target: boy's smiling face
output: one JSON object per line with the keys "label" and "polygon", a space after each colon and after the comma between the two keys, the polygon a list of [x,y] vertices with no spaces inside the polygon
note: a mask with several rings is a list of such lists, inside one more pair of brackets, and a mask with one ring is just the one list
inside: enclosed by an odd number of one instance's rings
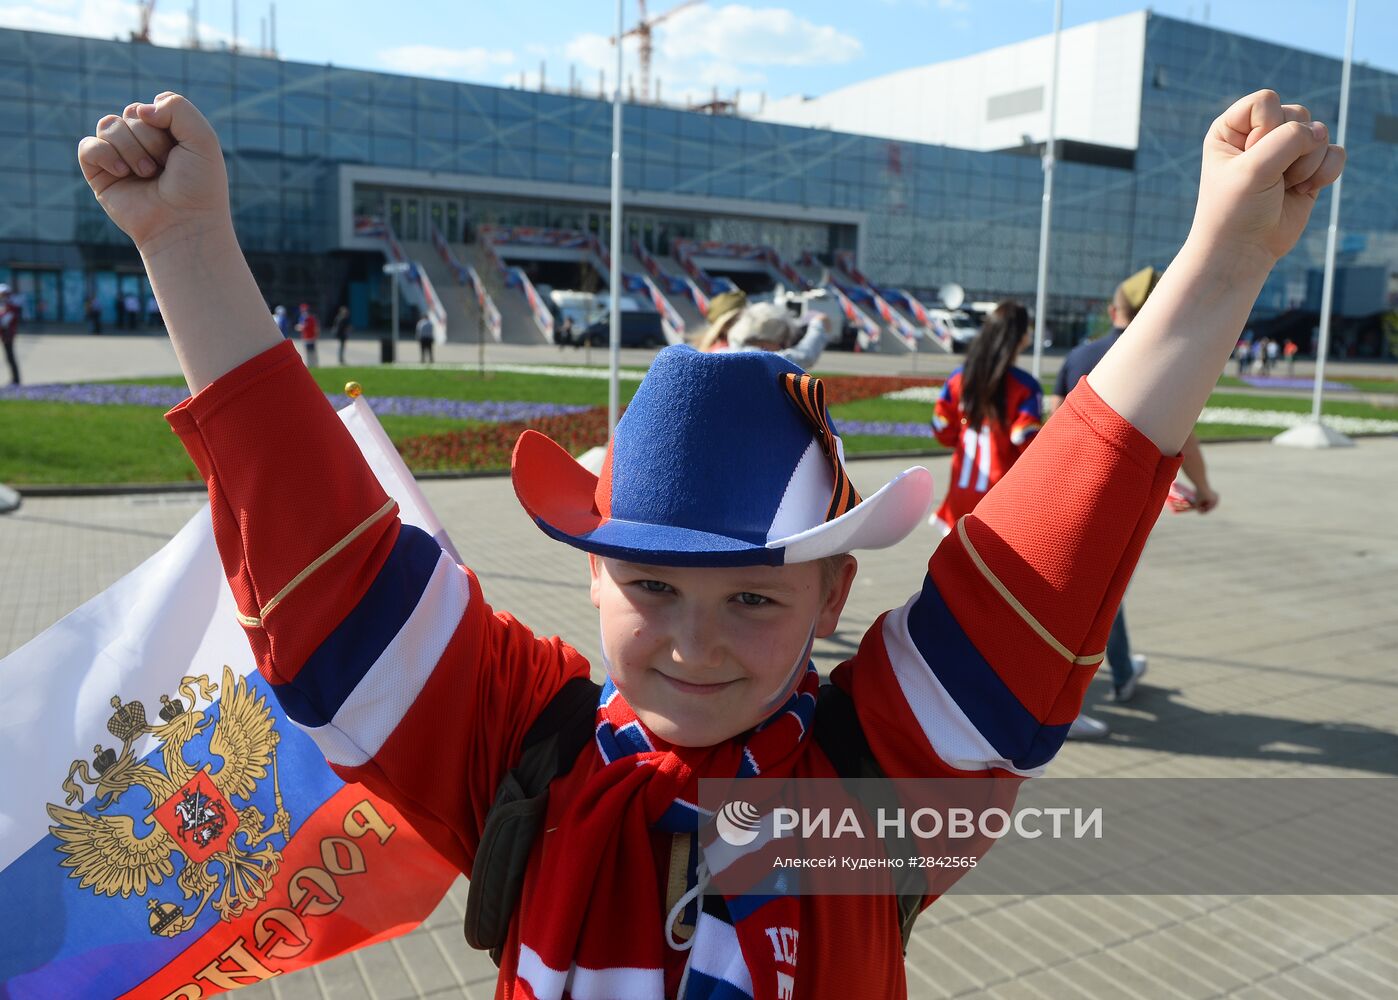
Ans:
{"label": "boy's smiling face", "polygon": [[643,565],[591,555],[591,598],[600,613],[602,635],[614,682],[643,724],[659,737],[675,745],[695,747],[716,745],[757,725],[786,699],[804,673],[806,647],[811,638],[828,636],[835,630],[857,568],[854,558],[843,556],[833,574],[823,573],[820,562],[733,568],[686,568]]}

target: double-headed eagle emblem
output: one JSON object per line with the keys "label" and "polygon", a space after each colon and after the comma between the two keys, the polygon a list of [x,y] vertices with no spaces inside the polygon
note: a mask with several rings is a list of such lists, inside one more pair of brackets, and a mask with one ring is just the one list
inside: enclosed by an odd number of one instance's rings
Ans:
{"label": "double-headed eagle emblem", "polygon": [[[153,934],[171,938],[191,928],[207,904],[224,920],[234,919],[267,897],[283,856],[267,839],[276,834],[289,838],[291,817],[283,805],[277,773],[276,750],[279,740],[266,700],[224,666],[217,719],[206,712],[219,688],[205,675],[183,677],[176,691],[182,698],[162,695],[158,723],[148,723],[143,703],[113,697],[108,729],[121,744],[120,752],[97,744],[93,761],[75,760],[63,785],[69,806],[84,801],[84,784],[91,785],[97,800],[93,814],[48,804],[62,866],[96,895],[146,896],[149,888],[172,876],[186,900],[198,899],[191,913],[178,903],[148,897],[149,923]],[[271,769],[275,807],[270,823],[250,800],[259,783]],[[213,725],[206,756],[222,760],[215,771],[211,763],[193,764],[185,759],[185,747]],[[139,793],[149,796],[139,834],[136,817],[106,811],[124,797]],[[163,771],[135,755],[133,745],[148,733],[156,738]],[[184,857],[177,876],[174,855]]]}

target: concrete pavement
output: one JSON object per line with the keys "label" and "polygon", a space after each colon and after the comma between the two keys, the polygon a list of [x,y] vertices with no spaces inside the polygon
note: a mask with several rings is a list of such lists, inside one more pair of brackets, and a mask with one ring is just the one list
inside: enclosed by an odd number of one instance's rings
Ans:
{"label": "concrete pavement", "polygon": [[[178,364],[167,337],[157,333],[92,336],[84,333],[20,334],[17,347],[24,381],[31,383],[85,381],[180,374]],[[826,351],[817,367],[818,371],[858,374],[918,374],[944,376],[961,363],[961,355],[926,354],[903,356]],[[490,343],[484,348],[487,363],[584,365],[589,355],[582,349]],[[1327,377],[1398,378],[1398,365],[1374,362],[1330,361],[1326,367]],[[346,360],[353,365],[376,365],[379,361],[379,344],[374,335],[362,333],[349,341]],[[475,365],[478,358],[477,344],[453,342],[436,347],[435,357],[443,365]],[[647,367],[654,355],[654,350],[628,349],[621,352],[623,367]],[[418,353],[415,341],[399,342],[397,357],[404,367],[415,366]],[[318,351],[322,367],[336,359],[337,341],[323,336]],[[1042,371],[1054,375],[1062,362],[1063,352],[1045,352]],[[1313,372],[1313,362],[1301,361],[1296,365],[1296,378],[1310,378]],[[608,353],[601,348],[591,351],[591,365],[606,366]],[[1027,353],[1019,362],[1027,371],[1031,364]]]}
{"label": "concrete pavement", "polygon": [[[1392,597],[1398,566],[1398,439],[1366,439],[1352,449],[1312,453],[1252,443],[1208,447],[1211,478],[1224,499],[1216,514],[1163,516],[1126,600],[1134,645],[1151,658],[1151,672],[1134,702],[1120,707],[1105,702],[1105,674],[1094,684],[1089,701],[1115,731],[1105,744],[1068,744],[1053,771],[1060,776],[1329,776],[1337,778],[1398,775],[1398,607]],[[907,956],[912,997],[923,998],[1334,998],[1394,996],[1398,976],[1398,897],[1063,896],[1050,898],[949,896],[923,914]],[[154,552],[200,506],[200,497],[169,495],[29,499],[18,513],[0,519],[0,653],[16,647]],[[585,593],[583,557],[546,539],[519,510],[506,479],[425,482],[423,487],[496,607],[511,609],[536,628],[565,634],[595,661],[596,616]],[[408,936],[248,990],[246,998],[332,998],[491,997],[495,973],[487,957],[468,951],[460,935],[465,883],[460,881],[424,926]],[[922,531],[893,550],[865,554],[841,632],[817,646],[818,663],[827,668],[845,656],[874,617],[917,587],[932,536]],[[853,462],[852,478],[867,490],[902,467],[887,461]],[[152,339],[139,349],[149,365],[164,345]],[[939,485],[946,480],[947,461],[931,463]]]}

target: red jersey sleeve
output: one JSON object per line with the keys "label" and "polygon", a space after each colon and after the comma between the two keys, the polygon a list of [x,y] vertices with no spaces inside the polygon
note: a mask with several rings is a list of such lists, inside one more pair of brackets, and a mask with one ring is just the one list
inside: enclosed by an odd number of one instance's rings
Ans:
{"label": "red jersey sleeve", "polygon": [[1059,749],[1104,653],[1108,631],[1129,579],[1179,465],[1097,397],[1084,380],[1017,463],[934,552],[921,592],[874,623],[853,660],[836,668],[832,679],[853,694],[865,733],[886,774],[896,777],[1039,773]]}
{"label": "red jersey sleeve", "polygon": [[961,370],[957,369],[945,382],[934,407],[932,422],[933,436],[944,446],[953,447],[957,445],[962,430],[962,415],[960,409],[960,397]]}
{"label": "red jersey sleeve", "polygon": [[1043,391],[1041,385],[1029,373],[1017,368],[1011,368],[1007,376],[1006,404],[1009,441],[1016,455],[1021,455],[1041,428]]}
{"label": "red jersey sleeve", "polygon": [[363,783],[396,804],[443,855],[468,872],[500,778],[518,759],[519,743],[530,722],[567,679],[588,674],[586,659],[558,639],[539,639],[511,617],[491,611],[473,574],[452,560],[424,530],[400,523],[395,505],[369,470],[348,431],[305,369],[291,343],[286,340],[228,373],[166,415],[207,482],[216,542],[253,653],[291,721],[310,734],[342,779]]}

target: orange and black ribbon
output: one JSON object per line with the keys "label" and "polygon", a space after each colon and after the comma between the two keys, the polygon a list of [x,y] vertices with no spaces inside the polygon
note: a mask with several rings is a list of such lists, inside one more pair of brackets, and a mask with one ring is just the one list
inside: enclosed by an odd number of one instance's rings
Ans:
{"label": "orange and black ribbon", "polygon": [[832,520],[846,513],[862,500],[844,469],[836,445],[837,438],[827,419],[824,388],[820,379],[804,374],[783,373],[778,377],[781,387],[814,429],[820,441],[822,449],[831,463],[834,475],[834,489],[825,520]]}

